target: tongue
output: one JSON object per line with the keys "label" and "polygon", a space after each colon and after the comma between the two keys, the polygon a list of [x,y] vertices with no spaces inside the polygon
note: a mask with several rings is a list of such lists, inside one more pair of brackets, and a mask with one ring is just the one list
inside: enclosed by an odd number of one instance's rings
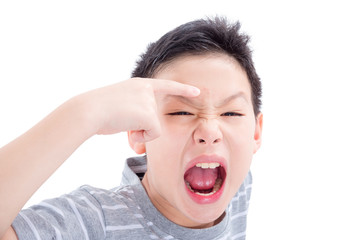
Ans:
{"label": "tongue", "polygon": [[218,168],[210,169],[211,168],[205,169],[197,167],[193,167],[186,172],[184,177],[187,182],[189,182],[190,186],[195,190],[205,190],[212,189],[218,176]]}

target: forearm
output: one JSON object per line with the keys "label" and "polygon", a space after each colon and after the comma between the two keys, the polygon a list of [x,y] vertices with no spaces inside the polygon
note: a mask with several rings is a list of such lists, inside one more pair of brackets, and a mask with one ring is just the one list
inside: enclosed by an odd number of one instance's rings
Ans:
{"label": "forearm", "polygon": [[86,109],[85,102],[77,97],[66,102],[27,132],[22,135],[7,145],[0,149],[0,210],[1,214],[0,229],[0,236],[4,233],[23,206],[31,196],[53,173],[81,144],[93,134],[90,124],[87,124],[89,118],[87,112],[82,109]]}
{"label": "forearm", "polygon": [[85,141],[94,134],[113,134],[125,131],[133,131],[132,139],[142,144],[158,137],[162,133],[158,117],[155,94],[170,95],[180,95],[186,97],[194,97],[200,94],[199,89],[173,81],[153,79],[129,79],[129,80],[94,90],[75,97],[62,105],[43,120],[27,132],[12,142],[0,149],[0,238],[9,227],[13,220],[26,202],[31,196],[72,153]]}

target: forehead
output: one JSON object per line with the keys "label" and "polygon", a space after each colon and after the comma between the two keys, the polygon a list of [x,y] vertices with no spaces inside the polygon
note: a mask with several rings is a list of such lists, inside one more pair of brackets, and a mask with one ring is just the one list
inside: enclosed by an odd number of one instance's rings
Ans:
{"label": "forehead", "polygon": [[228,106],[232,104],[234,104],[237,106],[251,106],[251,105],[246,98],[245,94],[243,92],[239,92],[222,99],[219,101],[212,101],[212,99],[200,98],[189,98],[181,96],[168,95],[164,95],[161,99],[161,101],[165,106],[170,103],[170,106],[174,106],[173,104],[175,103],[175,106],[178,106],[176,103],[179,103],[194,107],[200,109],[205,109],[210,107],[213,108],[220,108]]}
{"label": "forehead", "polygon": [[[219,104],[232,96],[237,96],[238,99],[243,99],[250,103],[251,101],[251,88],[246,73],[237,61],[233,58],[224,54],[211,54],[206,55],[184,56],[170,62],[155,75],[155,78],[171,80],[198,87],[201,91],[201,95],[192,101],[212,101],[215,103]],[[171,96],[171,98],[167,97],[168,100],[172,99],[188,101],[184,98]]]}

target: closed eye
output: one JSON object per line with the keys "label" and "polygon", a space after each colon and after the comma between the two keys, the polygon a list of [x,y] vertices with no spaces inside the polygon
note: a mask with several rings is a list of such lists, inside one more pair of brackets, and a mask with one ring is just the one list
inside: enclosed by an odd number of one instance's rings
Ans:
{"label": "closed eye", "polygon": [[233,112],[227,112],[220,115],[223,116],[229,116],[232,117],[230,116],[240,117],[245,115],[239,113]]}
{"label": "closed eye", "polygon": [[188,112],[183,111],[179,111],[179,112],[168,113],[167,115],[171,115],[173,116],[176,115],[174,116],[179,115],[194,115]]}

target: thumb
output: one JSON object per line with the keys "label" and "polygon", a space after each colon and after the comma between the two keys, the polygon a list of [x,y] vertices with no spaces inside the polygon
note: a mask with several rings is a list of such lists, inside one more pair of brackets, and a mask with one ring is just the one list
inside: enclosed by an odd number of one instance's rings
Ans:
{"label": "thumb", "polygon": [[158,126],[154,127],[154,125],[152,128],[148,130],[138,130],[132,131],[132,137],[133,141],[138,142],[148,142],[155,139],[161,135],[161,128],[159,123]]}

